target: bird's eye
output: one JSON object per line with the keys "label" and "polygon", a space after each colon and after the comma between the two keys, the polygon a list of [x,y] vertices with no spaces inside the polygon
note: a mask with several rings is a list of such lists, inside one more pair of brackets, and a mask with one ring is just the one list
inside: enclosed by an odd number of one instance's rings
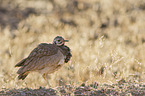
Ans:
{"label": "bird's eye", "polygon": [[60,42],[60,40],[57,41]]}

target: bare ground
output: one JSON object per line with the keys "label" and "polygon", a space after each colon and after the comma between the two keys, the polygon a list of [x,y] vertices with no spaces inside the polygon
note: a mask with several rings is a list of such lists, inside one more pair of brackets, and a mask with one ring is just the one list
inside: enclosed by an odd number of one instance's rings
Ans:
{"label": "bare ground", "polygon": [[55,88],[49,88],[41,87],[37,89],[26,88],[16,89],[2,89],[2,91],[0,91],[0,95],[4,95],[19,96],[50,96],[50,95],[53,96],[57,95],[70,96],[74,95],[75,96],[83,96],[81,95],[90,96],[106,96],[110,95],[117,96],[115,95],[123,96],[127,95],[128,96],[144,96],[145,94],[145,84],[141,84],[125,82],[125,80],[122,80],[117,83],[119,84],[112,84],[110,85],[106,84],[100,85],[95,82],[92,84],[86,86],[84,83],[79,86],[75,88],[71,85],[60,86]]}

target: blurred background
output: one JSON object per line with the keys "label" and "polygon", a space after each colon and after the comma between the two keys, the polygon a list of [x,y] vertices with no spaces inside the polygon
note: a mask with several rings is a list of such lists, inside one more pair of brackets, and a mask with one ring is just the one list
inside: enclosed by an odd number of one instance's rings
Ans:
{"label": "blurred background", "polygon": [[145,0],[0,0],[0,84],[0,88],[38,88],[47,84],[39,73],[30,73],[27,78],[23,81],[18,81],[16,71],[19,69],[14,67],[17,62],[28,56],[32,49],[33,49],[40,43],[51,43],[56,35],[60,35],[69,40],[69,41],[66,45],[70,47],[73,56],[70,62],[64,65],[61,69],[54,73],[50,75],[49,79],[52,86],[53,87],[69,84],[77,86],[83,83],[89,84],[95,81],[100,84],[112,84],[117,82],[122,79],[129,82],[145,83],[145,41]]}

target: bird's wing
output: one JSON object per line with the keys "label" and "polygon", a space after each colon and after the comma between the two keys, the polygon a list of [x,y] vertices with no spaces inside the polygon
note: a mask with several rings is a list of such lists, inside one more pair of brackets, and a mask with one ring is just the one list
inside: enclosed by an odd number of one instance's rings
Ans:
{"label": "bird's wing", "polygon": [[[63,54],[59,54],[61,53],[57,51],[59,51],[57,47],[58,46],[56,46],[52,44],[49,44],[43,43],[39,45],[37,45],[39,46],[35,48],[25,60],[22,65],[22,66],[18,71],[19,75],[20,74],[27,71],[31,71],[40,70],[46,67],[53,66],[53,64],[57,64],[60,60],[59,55],[63,56],[61,55]],[[17,64],[16,66],[18,66]]]}

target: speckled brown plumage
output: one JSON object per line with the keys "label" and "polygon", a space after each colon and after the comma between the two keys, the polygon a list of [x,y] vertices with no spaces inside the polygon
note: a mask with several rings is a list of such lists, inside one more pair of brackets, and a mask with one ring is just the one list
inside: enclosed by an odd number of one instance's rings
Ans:
{"label": "speckled brown plumage", "polygon": [[42,43],[40,44],[33,50],[32,51],[27,58],[26,58],[22,60],[14,66],[16,67],[20,67],[20,69],[16,72],[19,74],[18,79],[20,79],[24,80],[29,73],[33,71],[37,71],[41,73],[44,77],[44,79],[46,78],[46,74],[49,74],[54,72],[60,68],[61,68],[63,64],[68,62],[72,56],[70,50],[70,48],[65,45],[64,45],[67,40],[64,40],[61,36],[57,36],[53,41],[53,44]]}

